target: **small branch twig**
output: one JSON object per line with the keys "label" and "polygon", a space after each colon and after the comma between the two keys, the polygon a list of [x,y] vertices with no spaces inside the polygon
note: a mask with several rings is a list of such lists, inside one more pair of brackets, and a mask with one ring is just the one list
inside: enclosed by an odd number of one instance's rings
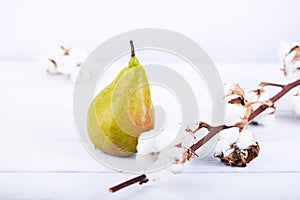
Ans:
{"label": "small branch twig", "polygon": [[143,174],[139,176],[122,183],[113,187],[109,188],[109,192],[112,192],[113,193],[121,189],[136,183],[139,183],[141,185],[144,183],[148,182],[150,180],[145,176],[147,175]]}
{"label": "small branch twig", "polygon": [[[298,79],[298,80],[288,84],[282,87],[282,90],[279,92],[269,100],[274,103],[277,101],[288,92],[295,87],[300,85],[300,79]],[[267,108],[267,106],[265,105],[263,105],[258,108],[250,115],[249,120],[250,122],[253,119]]]}
{"label": "small branch twig", "polygon": [[261,87],[270,86],[280,87],[282,88],[286,85],[273,83],[267,82],[261,82],[259,86]]}
{"label": "small branch twig", "polygon": [[[225,129],[233,127],[234,126],[230,126],[222,125],[214,127],[204,122],[199,122],[198,127],[193,131],[188,131],[194,133],[195,133],[201,129],[201,128],[205,128],[209,131],[206,136],[205,136],[189,148],[192,152],[193,153],[202,146],[213,137],[222,130]],[[133,184],[138,182],[140,185],[149,181],[145,174],[139,176],[122,183],[109,189],[110,192],[114,192]],[[300,85],[300,79],[296,81],[283,86],[281,91],[271,98],[270,101],[274,103],[278,100],[288,92],[295,87],[296,87]],[[268,106],[264,105],[263,105],[258,108],[249,116],[248,120],[250,121],[253,119],[265,110]],[[281,87],[279,84],[273,84],[276,86]]]}
{"label": "small branch twig", "polygon": [[208,124],[203,122],[199,122],[199,124],[196,130],[193,131],[193,133],[194,133],[201,129],[201,128],[205,128],[209,131],[208,134],[201,139],[196,143],[191,146],[190,149],[193,153],[194,152],[203,145],[215,135],[222,130],[227,128],[231,128],[229,126],[223,125],[214,127]]}

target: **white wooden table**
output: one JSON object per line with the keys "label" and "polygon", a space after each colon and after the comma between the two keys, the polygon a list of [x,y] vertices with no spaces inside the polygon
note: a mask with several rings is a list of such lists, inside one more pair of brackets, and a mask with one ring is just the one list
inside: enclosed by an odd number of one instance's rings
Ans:
{"label": "white wooden table", "polygon": [[[64,78],[47,76],[36,62],[7,62],[1,61],[0,66],[0,125],[0,199],[142,199],[177,199],[181,198],[214,199],[300,199],[300,130],[299,120],[288,108],[288,96],[279,102],[275,121],[271,126],[249,127],[254,133],[261,146],[261,152],[258,158],[251,163],[245,168],[236,168],[225,166],[217,158],[195,159],[183,173],[158,182],[148,183],[143,186],[135,185],[114,194],[108,193],[107,188],[136,175],[117,173],[103,166],[94,160],[85,150],[78,139],[74,126],[72,111],[73,82]],[[217,65],[225,82],[237,82],[249,88],[255,87],[260,81],[277,80],[283,80],[278,69],[279,65],[252,65]],[[256,75],[261,69],[263,74]]]}

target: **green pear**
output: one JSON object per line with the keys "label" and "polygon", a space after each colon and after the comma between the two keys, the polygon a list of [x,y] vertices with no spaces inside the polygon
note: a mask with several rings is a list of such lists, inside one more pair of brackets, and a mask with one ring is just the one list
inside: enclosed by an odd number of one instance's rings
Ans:
{"label": "green pear", "polygon": [[131,47],[131,57],[127,67],[125,67],[111,83],[98,94],[90,105],[88,113],[87,126],[90,139],[97,149],[114,156],[129,156],[137,152],[138,137],[144,132],[154,128],[154,113],[148,80],[146,73],[143,67],[136,58],[132,41],[130,41]]}

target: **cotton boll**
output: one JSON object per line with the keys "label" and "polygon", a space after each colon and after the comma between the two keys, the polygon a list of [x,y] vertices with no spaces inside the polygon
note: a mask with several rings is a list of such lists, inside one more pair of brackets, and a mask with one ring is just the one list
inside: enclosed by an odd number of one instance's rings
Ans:
{"label": "cotton boll", "polygon": [[47,56],[43,56],[41,59],[41,65],[46,69],[49,74],[60,74],[59,69],[61,65],[61,60],[63,59],[64,55],[62,50],[59,45],[60,44],[56,44],[51,47],[49,52]]}
{"label": "cotton boll", "polygon": [[225,129],[219,132],[220,138],[219,136],[219,140],[226,140],[230,145],[236,142],[240,134],[239,129],[238,127],[231,127],[233,128]]}
{"label": "cotton boll", "polygon": [[155,172],[148,175],[149,179],[153,181],[162,180],[170,178],[170,176],[184,172],[184,170],[190,166],[191,164],[192,163],[188,161],[181,163],[181,162],[183,159],[183,157],[182,157],[175,159],[174,157],[170,157],[174,152],[172,151],[180,151],[180,152],[182,156],[185,154],[183,154],[186,150],[183,148],[179,148],[173,147],[168,150],[173,152],[172,153],[168,152],[165,151],[158,155],[158,159],[151,165],[156,166],[154,165],[159,164],[160,166],[161,163],[166,161],[166,159],[171,159],[168,161],[172,161],[175,163],[161,170]]}
{"label": "cotton boll", "polygon": [[75,79],[77,77],[79,70],[78,68],[80,67],[86,58],[88,54],[87,51],[79,49],[71,49],[65,45],[60,44],[56,44],[53,48],[52,47],[47,57],[43,63],[42,61],[42,65],[46,67],[47,71],[50,75],[65,75],[69,78],[71,79]]}
{"label": "cotton boll", "polygon": [[298,60],[293,60],[295,56],[296,52],[292,52],[286,56],[285,63],[285,71],[287,80],[292,81],[294,81],[300,79],[300,71],[299,69],[300,65],[300,61]]}
{"label": "cotton boll", "polygon": [[56,61],[54,64],[50,59],[44,58],[40,60],[42,61],[40,62],[43,67],[44,71],[45,70],[50,74],[55,74],[59,72],[57,72]]}
{"label": "cotton boll", "polygon": [[62,46],[67,49],[69,48],[65,45],[63,45],[59,43],[54,43],[56,44],[51,45],[51,47],[49,47],[49,51],[47,55],[49,57],[47,58],[54,59],[60,59],[63,55],[64,57],[65,51],[61,48]]}
{"label": "cotton boll", "polygon": [[245,149],[252,145],[255,145],[256,143],[256,141],[253,134],[249,131],[247,130],[243,130],[240,134],[240,135],[236,143],[236,146],[241,149]]}
{"label": "cotton boll", "polygon": [[284,74],[286,77],[288,81],[294,81],[299,79],[300,77],[300,44],[298,43],[293,43],[283,42],[280,44],[279,51],[280,61],[282,62],[283,66]]}
{"label": "cotton boll", "polygon": [[214,156],[217,157],[222,156],[222,151],[224,148],[225,146],[225,148],[230,147],[229,142],[225,140],[218,140],[217,144],[215,146],[214,152]]}
{"label": "cotton boll", "polygon": [[257,141],[255,139],[253,134],[249,131],[244,129],[240,132],[236,127],[232,128],[226,129],[220,132],[220,137],[215,147],[215,157],[219,157],[221,161],[228,165],[232,166],[236,166],[245,167],[249,162],[257,157],[259,153],[260,148]]}
{"label": "cotton boll", "polygon": [[218,157],[227,156],[231,153],[230,150],[231,148],[229,142],[225,140],[219,140],[216,145],[215,147],[215,151],[214,156]]}
{"label": "cotton boll", "polygon": [[300,116],[300,95],[298,94],[299,95],[294,95],[291,100],[292,100],[292,104],[294,112],[297,116]]}
{"label": "cotton boll", "polygon": [[[138,153],[136,156],[136,167],[141,170],[144,171],[156,169],[160,169],[167,166],[166,171],[173,173],[173,174],[182,172],[185,166],[189,164],[189,162],[180,162],[184,160],[183,159],[186,148],[179,148],[175,146],[171,146],[167,148],[160,152],[153,153],[143,154]],[[170,163],[175,163],[171,165],[170,164]],[[158,173],[153,173],[156,174]]]}
{"label": "cotton boll", "polygon": [[235,124],[241,121],[241,120],[244,116],[246,112],[247,108],[245,106],[234,104],[226,104],[225,107],[225,113],[224,120],[224,124],[230,126]]}
{"label": "cotton boll", "polygon": [[143,154],[147,154],[153,152],[157,152],[161,149],[160,148],[157,143],[155,139],[151,138],[153,139],[143,140],[139,139],[138,146],[137,144],[137,149],[138,153]]}
{"label": "cotton boll", "polygon": [[225,109],[224,124],[229,126],[234,125],[237,123],[241,122],[244,117],[247,110],[246,103],[245,94],[243,90],[239,84],[234,84],[230,86],[229,91],[225,97],[224,96],[225,105]]}
{"label": "cotton boll", "polygon": [[237,140],[240,134],[239,132],[239,128],[235,127],[227,129],[220,131],[219,136],[220,134],[219,139],[215,147],[215,151],[214,156],[219,157],[226,157],[234,151],[234,149],[232,146]]}

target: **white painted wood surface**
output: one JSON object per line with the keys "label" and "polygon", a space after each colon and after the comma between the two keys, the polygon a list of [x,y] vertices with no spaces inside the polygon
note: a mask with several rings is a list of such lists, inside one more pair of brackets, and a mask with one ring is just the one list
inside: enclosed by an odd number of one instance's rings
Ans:
{"label": "white painted wood surface", "polygon": [[[261,145],[261,152],[258,158],[251,163],[245,168],[234,168],[226,166],[213,157],[202,159],[194,159],[183,173],[157,182],[148,183],[143,186],[136,185],[114,194],[108,193],[107,188],[136,175],[117,173],[99,164],[85,151],[78,138],[74,126],[72,111],[72,102],[73,82],[61,77],[48,77],[38,64],[33,62],[0,62],[0,125],[0,199],[142,199],[171,199],[186,198],[209,199],[300,199],[300,158],[299,154],[300,138],[300,120],[290,111],[288,102],[290,98],[286,97],[279,102],[275,122],[269,126],[250,127]],[[261,81],[284,81],[276,65],[259,64],[239,65],[217,65],[224,81],[232,83],[238,82],[249,89],[254,87]]]}

